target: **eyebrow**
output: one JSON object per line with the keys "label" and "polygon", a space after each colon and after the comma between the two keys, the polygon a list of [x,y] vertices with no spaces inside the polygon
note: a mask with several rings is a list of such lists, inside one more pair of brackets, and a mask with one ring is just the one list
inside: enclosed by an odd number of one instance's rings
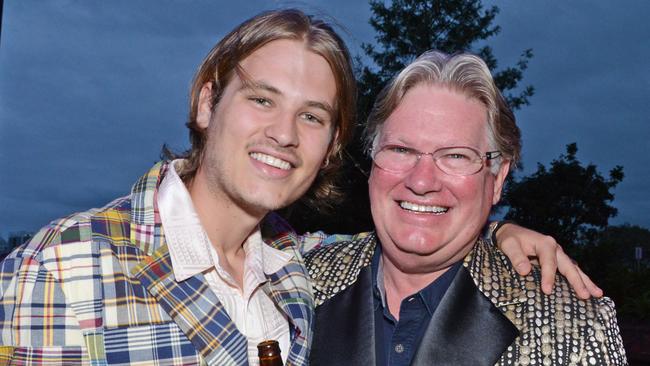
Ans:
{"label": "eyebrow", "polygon": [[270,85],[263,82],[257,82],[245,80],[242,80],[242,86],[240,87],[240,91],[243,90],[250,90],[261,89],[270,92],[274,94],[281,95],[283,94],[280,90]]}
{"label": "eyebrow", "polygon": [[[267,91],[273,94],[282,96],[283,94],[280,90],[273,86],[263,82],[255,81],[242,81],[242,85],[240,90],[254,90],[259,89]],[[309,107],[321,109],[329,114],[331,119],[335,117],[334,108],[330,104],[325,102],[315,101],[310,100],[305,103]]]}
{"label": "eyebrow", "polygon": [[330,118],[334,118],[335,114],[334,113],[334,108],[327,103],[325,103],[314,101],[308,101],[307,104],[310,107],[321,109],[323,110],[330,115]]}
{"label": "eyebrow", "polygon": [[395,144],[408,145],[412,145],[412,143],[408,141],[402,136],[395,136],[395,134],[388,132],[390,133],[383,133],[380,140],[383,140],[383,144]]}

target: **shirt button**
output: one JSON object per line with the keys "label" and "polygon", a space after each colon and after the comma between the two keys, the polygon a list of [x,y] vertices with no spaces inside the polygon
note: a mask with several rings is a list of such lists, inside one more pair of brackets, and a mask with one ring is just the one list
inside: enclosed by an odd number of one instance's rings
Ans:
{"label": "shirt button", "polygon": [[394,348],[395,352],[401,354],[404,350],[404,346],[401,344],[397,344]]}

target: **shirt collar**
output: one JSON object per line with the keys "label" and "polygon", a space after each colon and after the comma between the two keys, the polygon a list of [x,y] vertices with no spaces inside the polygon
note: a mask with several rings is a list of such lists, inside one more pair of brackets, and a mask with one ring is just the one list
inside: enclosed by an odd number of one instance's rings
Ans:
{"label": "shirt collar", "polygon": [[378,243],[376,247],[375,252],[372,259],[371,266],[372,275],[373,293],[377,301],[375,305],[381,306],[386,309],[387,305],[386,302],[385,289],[383,279],[383,264],[381,260],[381,245]]}
{"label": "shirt collar", "polygon": [[[201,224],[187,188],[176,171],[184,161],[175,159],[170,165],[167,173],[161,182],[158,192],[157,202],[166,241],[169,249],[174,274],[176,281],[182,281],[214,266],[218,272],[223,273],[219,265],[218,256]],[[246,265],[247,271],[251,271],[252,279],[261,282],[266,281],[265,274],[275,273],[289,262],[292,256],[288,253],[272,248],[264,243],[258,226],[247,239],[243,246],[246,253]]]}
{"label": "shirt collar", "polygon": [[[414,295],[419,296],[422,300],[426,308],[430,315],[434,313],[437,306],[451,284],[462,263],[462,260],[451,266],[448,270],[435,280]],[[373,292],[377,300],[377,305],[381,305],[383,308],[387,308],[384,280],[383,275],[383,262],[381,258],[381,243],[377,247],[373,257],[371,266],[372,270],[373,286]]]}
{"label": "shirt collar", "polygon": [[266,281],[266,276],[274,273],[286,266],[293,256],[289,253],[273,248],[268,245],[263,241],[259,227],[248,237],[244,245],[244,249],[246,253],[245,267],[248,269],[247,272],[253,275],[257,283]]}

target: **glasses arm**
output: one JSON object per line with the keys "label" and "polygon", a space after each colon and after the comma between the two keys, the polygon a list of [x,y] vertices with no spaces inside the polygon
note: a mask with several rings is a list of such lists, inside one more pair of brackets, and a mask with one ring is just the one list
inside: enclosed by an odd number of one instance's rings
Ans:
{"label": "glasses arm", "polygon": [[492,160],[502,156],[502,153],[499,151],[489,151],[485,153],[485,156],[486,160]]}

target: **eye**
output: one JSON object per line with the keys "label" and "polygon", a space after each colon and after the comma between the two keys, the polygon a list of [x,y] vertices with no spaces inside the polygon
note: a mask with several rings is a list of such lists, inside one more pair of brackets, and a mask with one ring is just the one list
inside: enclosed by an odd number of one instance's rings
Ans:
{"label": "eye", "polygon": [[255,97],[249,97],[248,99],[259,105],[266,107],[268,107],[272,106],[272,101],[268,99],[267,98],[254,96]]}
{"label": "eye", "polygon": [[445,159],[456,160],[471,160],[471,157],[465,154],[456,152],[454,153],[449,153],[445,155],[444,156]]}
{"label": "eye", "polygon": [[324,122],[322,119],[315,115],[311,113],[303,113],[301,116],[303,119],[311,123],[324,124]]}
{"label": "eye", "polygon": [[410,154],[414,151],[412,149],[402,146],[395,145],[391,145],[384,147],[385,148],[383,149],[392,153],[404,155],[409,154]]}

